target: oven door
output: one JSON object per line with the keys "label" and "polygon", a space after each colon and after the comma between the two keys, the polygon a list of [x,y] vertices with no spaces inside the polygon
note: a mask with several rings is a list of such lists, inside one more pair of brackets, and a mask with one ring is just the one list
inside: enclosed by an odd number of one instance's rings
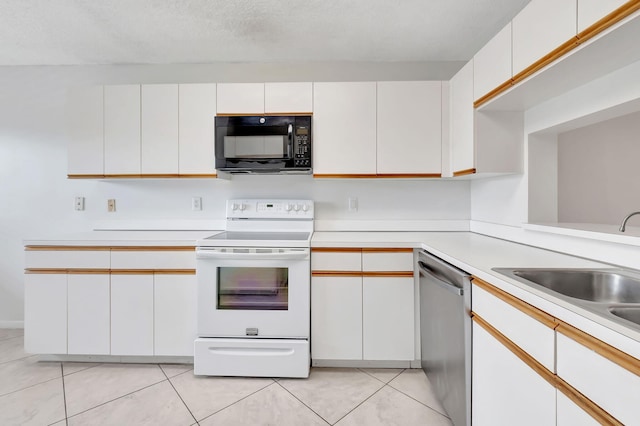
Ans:
{"label": "oven door", "polygon": [[197,248],[198,316],[198,337],[245,337],[268,338],[309,338],[310,298],[310,252],[308,248],[207,248]]}

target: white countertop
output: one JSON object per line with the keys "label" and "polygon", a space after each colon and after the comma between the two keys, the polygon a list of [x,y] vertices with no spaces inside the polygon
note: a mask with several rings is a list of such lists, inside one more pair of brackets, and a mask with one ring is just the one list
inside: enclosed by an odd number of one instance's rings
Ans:
{"label": "white countertop", "polygon": [[[493,271],[494,267],[597,268],[607,268],[611,265],[468,232],[314,232],[311,241],[311,247],[379,247],[424,249],[431,253],[560,319],[640,359],[640,332],[620,325],[547,293]],[[197,240],[213,235],[222,231],[115,231],[101,230],[24,240],[24,245],[113,246],[195,246]]]}
{"label": "white countertop", "polygon": [[611,265],[577,257],[468,232],[316,232],[312,238],[311,247],[407,247],[423,249],[478,277],[560,319],[640,359],[640,332],[618,324],[559,298],[493,271],[493,267],[519,267],[570,268],[611,268]]}
{"label": "white countertop", "polygon": [[100,230],[96,231],[83,232],[51,236],[24,240],[24,245],[57,245],[80,246],[191,246],[195,246],[195,241],[222,232],[213,230],[209,231],[163,231],[159,230],[139,231],[124,231]]}

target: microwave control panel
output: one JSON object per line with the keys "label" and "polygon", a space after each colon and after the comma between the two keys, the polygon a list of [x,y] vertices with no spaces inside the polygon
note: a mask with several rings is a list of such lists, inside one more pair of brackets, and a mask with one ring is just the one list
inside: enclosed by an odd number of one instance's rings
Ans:
{"label": "microwave control panel", "polygon": [[[303,120],[297,119],[296,122],[294,138],[294,167],[311,167],[311,133],[310,118],[307,120]],[[306,121],[306,123],[300,123],[300,121]]]}

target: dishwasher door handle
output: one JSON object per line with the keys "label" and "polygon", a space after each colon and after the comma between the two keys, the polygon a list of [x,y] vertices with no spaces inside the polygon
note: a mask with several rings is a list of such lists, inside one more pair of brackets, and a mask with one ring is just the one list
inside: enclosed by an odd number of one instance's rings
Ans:
{"label": "dishwasher door handle", "polygon": [[464,292],[463,289],[443,280],[432,272],[427,265],[423,262],[419,261],[418,263],[421,273],[430,278],[440,287],[458,296],[463,296]]}

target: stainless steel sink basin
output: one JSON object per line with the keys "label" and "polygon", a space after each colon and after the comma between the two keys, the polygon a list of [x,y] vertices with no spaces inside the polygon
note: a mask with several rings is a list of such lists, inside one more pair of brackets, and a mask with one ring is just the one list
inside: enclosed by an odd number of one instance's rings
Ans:
{"label": "stainless steel sink basin", "polygon": [[640,279],[625,275],[618,271],[594,270],[548,269],[515,269],[510,272],[515,276],[527,280],[553,291],[569,297],[590,301],[604,303],[640,303]]}
{"label": "stainless steel sink basin", "polygon": [[625,327],[640,331],[640,273],[621,269],[563,269],[536,268],[492,268],[497,272],[569,303],[587,310],[595,314]]}
{"label": "stainless steel sink basin", "polygon": [[621,318],[634,323],[640,326],[640,306],[634,307],[624,307],[616,306],[609,308],[609,312],[614,315]]}

